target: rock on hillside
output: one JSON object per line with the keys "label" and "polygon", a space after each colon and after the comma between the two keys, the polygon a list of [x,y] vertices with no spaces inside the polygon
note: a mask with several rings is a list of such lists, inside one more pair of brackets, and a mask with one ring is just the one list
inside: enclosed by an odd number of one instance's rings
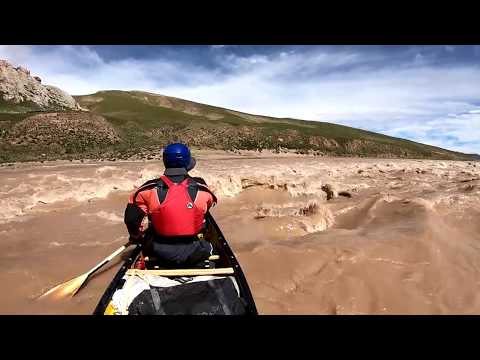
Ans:
{"label": "rock on hillside", "polygon": [[43,85],[40,78],[36,76],[31,76],[30,71],[22,67],[15,67],[4,60],[0,60],[0,112],[17,112],[40,111],[75,110],[83,110],[73,97],[60,89],[53,86]]}

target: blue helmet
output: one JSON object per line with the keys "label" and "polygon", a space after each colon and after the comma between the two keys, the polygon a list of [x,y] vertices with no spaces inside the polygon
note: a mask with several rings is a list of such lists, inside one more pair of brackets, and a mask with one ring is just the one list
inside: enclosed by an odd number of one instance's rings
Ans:
{"label": "blue helmet", "polygon": [[173,143],[165,147],[163,153],[163,161],[166,168],[184,168],[189,171],[193,169],[196,163],[195,159],[191,155],[189,148],[185,145],[180,143]]}

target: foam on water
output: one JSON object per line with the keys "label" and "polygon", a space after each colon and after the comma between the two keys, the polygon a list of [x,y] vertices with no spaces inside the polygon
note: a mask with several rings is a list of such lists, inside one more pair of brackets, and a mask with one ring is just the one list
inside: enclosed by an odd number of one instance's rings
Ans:
{"label": "foam on water", "polygon": [[115,213],[110,213],[103,210],[95,213],[81,213],[80,216],[95,217],[97,217],[103,220],[114,223],[123,223],[124,219],[122,217]]}
{"label": "foam on water", "polygon": [[[86,168],[81,171],[59,171],[55,174],[47,174],[28,176],[20,176],[2,185],[2,189],[0,201],[0,222],[15,220],[37,209],[39,205],[60,203],[67,201],[72,201],[78,203],[83,203],[91,199],[103,199],[109,196],[114,191],[131,191],[146,181],[159,176],[159,168],[152,166],[147,166],[138,172],[126,169],[107,166],[90,171]],[[90,172],[92,176],[85,176],[84,172]]]}
{"label": "foam on water", "polygon": [[[376,186],[382,179],[402,171],[406,174],[414,173],[418,167],[428,163],[428,175],[443,181],[445,175],[454,176],[463,168],[463,164],[443,162],[408,162],[398,163],[380,160],[373,164],[369,161],[359,160],[355,163],[332,164],[308,158],[301,164],[292,166],[291,160],[282,166],[263,161],[261,167],[254,165],[235,161],[199,162],[199,166],[191,172],[192,176],[202,176],[219,198],[234,198],[244,191],[251,188],[270,189],[287,193],[293,198],[312,197],[325,199],[325,194],[321,187],[327,184],[333,184],[337,190],[358,192]],[[65,170],[60,166],[55,167],[55,173],[47,172],[21,174],[17,177],[8,176],[5,182],[1,184],[0,213],[0,222],[17,221],[27,214],[38,211],[47,211],[52,208],[39,207],[46,204],[51,205],[68,202],[81,204],[93,199],[104,199],[114,192],[129,192],[143,183],[160,175],[163,170],[158,164],[133,163],[102,166],[92,164],[84,165],[78,164]],[[405,184],[407,179],[400,178],[384,183],[393,190],[398,189],[408,191]],[[410,182],[410,186],[420,186],[428,192],[437,185],[420,180]],[[106,220],[118,222],[120,219],[103,214]],[[454,203],[459,199],[449,198],[442,195],[445,202]],[[452,190],[446,188],[445,193]]]}

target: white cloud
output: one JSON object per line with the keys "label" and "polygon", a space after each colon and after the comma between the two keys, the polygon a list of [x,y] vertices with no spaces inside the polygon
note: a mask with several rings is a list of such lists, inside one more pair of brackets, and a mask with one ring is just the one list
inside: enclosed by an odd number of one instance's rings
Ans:
{"label": "white cloud", "polygon": [[179,66],[175,63],[166,61],[160,59],[148,60],[125,59],[109,62],[104,61],[96,52],[85,46],[66,46],[56,47],[50,50],[34,51],[32,47],[22,46],[0,46],[0,58],[6,59],[17,65],[21,65],[30,69],[32,74],[40,76],[46,84],[55,85],[74,95],[87,94],[102,90],[114,89],[137,90],[150,90],[155,88],[160,80],[164,83],[177,82],[203,82],[207,80],[207,73],[192,65]]}
{"label": "white cloud", "polygon": [[392,136],[403,137],[408,133],[410,138],[417,141],[436,146],[445,147],[457,151],[473,153],[480,153],[480,108],[463,113],[457,114],[450,114],[426,121],[421,124],[416,124],[412,126],[404,126],[390,129],[384,133]]}
{"label": "white cloud", "polygon": [[[471,102],[480,100],[480,69],[476,66],[459,66],[441,67],[431,65],[431,57],[415,52],[410,63],[401,64],[393,62],[385,52],[381,53],[340,50],[284,51],[268,55],[237,56],[226,51],[212,53],[219,66],[215,70],[190,63],[160,59],[139,60],[127,58],[105,62],[96,52],[85,46],[70,46],[54,47],[49,52],[26,46],[0,46],[0,57],[30,68],[33,74],[41,76],[44,82],[57,86],[73,94],[85,94],[108,89],[145,90],[252,113],[282,117],[288,117],[333,122],[394,135],[408,132],[414,135],[410,138],[445,147],[455,146],[451,140],[442,140],[441,136],[431,137],[432,130],[445,133],[444,139],[456,137],[459,143],[480,141],[480,131],[478,121],[478,107]],[[480,147],[473,145],[457,145],[466,151],[480,153]],[[224,48],[215,44],[212,49]],[[445,51],[452,51],[447,45]]]}
{"label": "white cloud", "polygon": [[447,45],[445,46],[444,47],[447,52],[454,52],[455,50],[455,46]]}

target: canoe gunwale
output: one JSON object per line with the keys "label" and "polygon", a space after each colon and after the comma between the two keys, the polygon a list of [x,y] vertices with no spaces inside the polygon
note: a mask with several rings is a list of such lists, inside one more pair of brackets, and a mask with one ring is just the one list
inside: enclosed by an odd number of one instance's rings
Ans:
{"label": "canoe gunwale", "polygon": [[132,266],[135,260],[140,253],[142,246],[138,244],[133,250],[128,259],[124,263],[120,269],[116,274],[102,296],[100,300],[93,313],[93,315],[104,315],[105,310],[110,302],[113,295],[117,289],[119,283],[122,279],[126,273],[128,269]]}

